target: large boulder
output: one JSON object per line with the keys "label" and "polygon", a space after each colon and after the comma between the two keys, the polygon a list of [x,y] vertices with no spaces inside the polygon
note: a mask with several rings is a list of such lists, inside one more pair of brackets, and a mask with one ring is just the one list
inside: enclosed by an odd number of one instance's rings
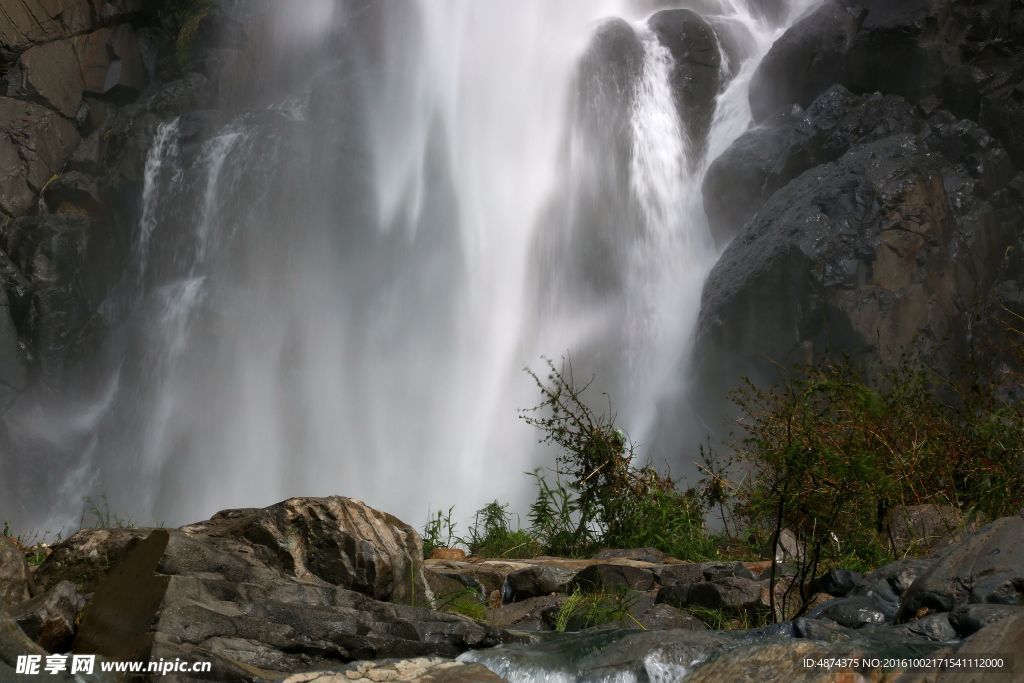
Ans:
{"label": "large boulder", "polygon": [[292,499],[268,508],[224,511],[209,520],[174,530],[156,530],[139,543],[96,587],[75,640],[74,651],[94,652],[118,659],[184,658],[213,660],[216,677],[222,680],[243,680],[247,669],[273,673],[269,677],[306,670],[324,669],[354,660],[390,657],[454,656],[469,648],[497,644],[498,632],[463,616],[432,611],[421,558],[422,541],[414,530],[391,516],[344,497],[318,499]]}
{"label": "large boulder", "polygon": [[92,0],[20,0],[15,3],[5,3],[4,10],[0,14],[0,45],[16,51],[21,51],[37,43],[42,43],[81,33],[92,27],[95,21],[94,5],[106,5],[104,1],[96,2]]}
{"label": "large boulder", "polygon": [[804,111],[785,116],[743,134],[709,166],[703,185],[703,197],[712,235],[720,246],[724,246],[736,236],[772,194],[806,171],[840,158],[856,144],[868,143],[900,133],[917,133],[924,128],[924,120],[915,107],[901,97],[877,95],[857,96],[841,85],[835,85],[822,94]]}
{"label": "large boulder", "polygon": [[671,54],[673,62],[670,78],[677,107],[690,142],[691,162],[695,163],[701,157],[715,109],[716,98],[723,85],[722,55],[719,41],[712,26],[696,12],[686,9],[674,9],[657,12],[648,19],[648,25],[660,42]]}
{"label": "large boulder", "polygon": [[36,570],[34,577],[40,590],[49,590],[64,581],[70,581],[81,593],[92,593],[99,582],[121,561],[136,544],[150,534],[153,529],[141,528],[98,528],[79,530],[63,541],[52,546],[50,554]]}
{"label": "large boulder", "polygon": [[920,135],[896,135],[855,147],[835,161],[804,172],[769,198],[725,251],[705,283],[695,354],[701,387],[729,386],[744,374],[759,383],[774,381],[779,367],[820,360],[830,354],[845,353],[865,372],[897,364],[906,352],[953,372],[953,359],[964,352],[970,339],[963,321],[975,301],[989,290],[1010,246],[1016,243],[1016,227],[1024,217],[1011,163],[999,144],[974,124],[937,114]]}
{"label": "large boulder", "polygon": [[938,555],[931,569],[918,577],[904,594],[899,615],[902,620],[909,619],[920,610],[947,612],[966,604],[1024,605],[1024,549],[1018,540],[1024,536],[1024,517],[1014,516],[999,519],[977,531]]}
{"label": "large boulder", "polygon": [[750,92],[751,106],[755,121],[762,122],[794,106],[805,107],[828,87],[839,82],[857,93],[879,92],[898,95],[931,108],[937,106],[982,123],[1018,161],[1024,159],[1024,138],[1020,135],[1024,114],[1019,95],[1024,68],[1024,26],[1019,7],[1002,0],[945,3],[928,0],[908,0],[896,3],[885,0],[828,0],[790,28],[765,57],[753,79]]}

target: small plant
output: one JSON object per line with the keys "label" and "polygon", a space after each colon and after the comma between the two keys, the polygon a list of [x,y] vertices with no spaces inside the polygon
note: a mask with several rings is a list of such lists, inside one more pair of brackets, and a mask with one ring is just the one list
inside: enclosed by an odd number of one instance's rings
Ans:
{"label": "small plant", "polygon": [[470,554],[479,557],[534,557],[540,554],[540,544],[525,530],[511,528],[512,515],[508,510],[508,504],[502,504],[495,500],[478,510],[474,518],[474,524],[469,531],[469,537],[465,542]]}
{"label": "small plant", "polygon": [[471,588],[467,588],[438,597],[436,610],[460,614],[478,620],[485,620],[487,616],[487,608],[480,600],[476,591]]}
{"label": "small plant", "polygon": [[766,608],[752,611],[746,610],[739,613],[733,613],[720,609],[713,609],[695,606],[690,606],[685,610],[699,619],[712,630],[724,631],[731,630],[744,630],[766,626],[771,622],[771,614]]}
{"label": "small plant", "polygon": [[451,506],[445,514],[439,510],[434,517],[428,519],[424,527],[423,538],[423,546],[424,558],[430,558],[436,548],[452,548],[459,542],[455,532],[456,526],[452,519],[454,506]]}
{"label": "small plant", "polygon": [[[79,525],[80,528],[137,528],[135,522],[130,518],[123,518],[111,510],[107,497],[104,493],[98,501],[88,496],[83,498],[84,505]],[[92,518],[87,526],[86,520]]]}
{"label": "small plant", "polygon": [[578,631],[606,624],[616,623],[624,628],[635,627],[645,630],[643,624],[636,619],[630,611],[634,602],[625,591],[613,592],[583,592],[577,586],[572,593],[566,597],[555,616],[554,627],[555,632]]}

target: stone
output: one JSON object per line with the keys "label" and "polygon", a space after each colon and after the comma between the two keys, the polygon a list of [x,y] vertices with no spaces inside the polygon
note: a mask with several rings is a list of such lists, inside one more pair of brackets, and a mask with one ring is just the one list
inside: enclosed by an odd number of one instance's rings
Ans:
{"label": "stone", "polygon": [[110,49],[113,55],[104,80],[103,90],[106,94],[129,99],[146,87],[148,80],[147,72],[142,60],[134,31],[128,23],[114,28],[109,40]]}
{"label": "stone", "polygon": [[908,506],[896,506],[890,509],[886,516],[886,526],[894,554],[899,557],[909,553],[922,554],[938,546],[947,545],[955,539],[958,531],[963,528],[964,521],[959,509],[948,505],[923,504]]}
{"label": "stone", "polygon": [[49,652],[67,652],[71,645],[77,628],[77,618],[86,602],[69,581],[62,581],[49,590],[29,600],[9,608],[10,615],[26,635]]}
{"label": "stone", "polygon": [[659,602],[634,617],[645,630],[671,630],[675,629],[698,630],[707,630],[708,626],[698,618],[686,611],[673,606],[665,602]]}
{"label": "stone", "polygon": [[65,581],[70,581],[80,593],[86,594],[94,592],[96,586],[128,553],[138,542],[150,534],[153,529],[141,528],[117,528],[81,529],[63,541],[53,546],[50,554],[36,570],[34,577],[41,590],[46,591]]}
{"label": "stone", "polygon": [[22,51],[37,43],[43,43],[60,39],[88,30],[93,24],[93,0],[20,0],[16,3],[6,3],[4,9],[0,14],[0,44],[15,51]]}
{"label": "stone", "polygon": [[689,589],[686,596],[686,606],[694,606],[735,613],[750,609],[760,604],[761,598],[761,585],[756,581],[749,579],[737,577],[726,577],[715,581],[693,584]]}
{"label": "stone", "polygon": [[707,21],[694,11],[687,9],[670,9],[657,12],[648,19],[648,25],[660,42],[671,53],[673,61],[670,79],[681,120],[689,139],[692,156],[691,163],[695,165],[703,155],[704,147],[715,109],[716,98],[723,86],[722,52],[715,31]]}
{"label": "stone", "polygon": [[942,613],[937,614],[930,614],[907,623],[903,628],[908,634],[920,636],[936,642],[949,642],[957,639],[958,633],[951,624],[949,615]]}
{"label": "stone", "polygon": [[674,584],[662,587],[656,594],[656,604],[667,604],[673,607],[682,608],[688,605],[688,597],[690,589],[693,584],[683,583]]}
{"label": "stone", "polygon": [[620,590],[651,590],[654,586],[654,572],[648,569],[628,565],[608,564],[595,564],[576,573],[568,584],[567,590],[571,591],[577,588],[584,592],[612,592]]}
{"label": "stone", "polygon": [[1019,655],[1024,649],[1024,614],[1020,614],[1001,620],[984,628],[965,640],[963,644],[955,650],[955,655],[967,659],[995,657],[1004,657],[1005,666],[999,670],[978,671],[967,669],[949,669],[939,672],[935,680],[939,683],[1009,683],[1020,679],[1019,664]]}
{"label": "stone", "polygon": [[577,574],[574,570],[555,566],[538,565],[528,568],[513,572],[506,577],[502,593],[511,602],[557,593],[566,592],[568,583]]}
{"label": "stone", "polygon": [[23,602],[31,597],[33,585],[31,572],[23,552],[18,546],[0,536],[0,607],[9,606]]}
{"label": "stone", "polygon": [[47,43],[30,48],[21,55],[20,64],[23,75],[23,82],[31,94],[36,96],[67,118],[74,118],[82,101],[82,92],[84,88],[81,68],[71,39]]}
{"label": "stone", "polygon": [[109,28],[102,28],[74,41],[81,75],[82,87],[85,93],[99,94],[104,92],[107,75],[110,65],[110,60],[108,48],[111,38],[111,32]]}
{"label": "stone", "polygon": [[128,552],[124,559],[99,582],[84,613],[74,646],[76,651],[96,652],[117,659],[183,658],[212,660],[215,679],[238,680],[244,670],[259,670],[273,677],[302,670],[325,669],[356,660],[429,656],[453,657],[469,648],[496,645],[504,636],[493,628],[463,616],[433,611],[421,558],[422,541],[412,528],[392,517],[346,497],[291,499],[267,508],[223,511],[206,521],[171,530],[157,529]]}
{"label": "stone", "polygon": [[704,580],[709,581],[713,581],[728,577],[738,577],[753,580],[760,578],[742,562],[712,562],[702,564],[702,571]]}
{"label": "stone", "polygon": [[922,608],[946,613],[961,605],[984,603],[1011,605],[1024,605],[1024,548],[1018,540],[1024,536],[1024,517],[1013,516],[999,519],[966,537],[963,541],[950,547],[936,556],[932,568],[918,577],[903,596],[900,618],[905,621]]}
{"label": "stone", "polygon": [[815,579],[812,583],[812,591],[821,592],[838,597],[843,597],[849,594],[856,588],[864,583],[864,576],[860,572],[844,569],[832,569]]}
{"label": "stone", "polygon": [[879,625],[889,623],[894,613],[889,613],[876,601],[867,596],[853,596],[832,602],[822,611],[822,616],[848,628],[856,629],[866,625],[873,624]]}
{"label": "stone", "polygon": [[503,605],[490,611],[488,618],[488,623],[497,628],[508,629],[519,631],[543,631],[550,630],[552,626],[551,616],[559,611],[567,596],[563,594],[557,594],[531,598],[516,602]]}
{"label": "stone", "polygon": [[38,194],[74,150],[80,139],[73,123],[45,107],[0,96],[0,212],[13,216],[22,215],[34,207]]}

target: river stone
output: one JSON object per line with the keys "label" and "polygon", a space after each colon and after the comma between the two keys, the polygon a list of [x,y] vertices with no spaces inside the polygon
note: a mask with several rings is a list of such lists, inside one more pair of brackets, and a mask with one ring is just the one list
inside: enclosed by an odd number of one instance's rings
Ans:
{"label": "river stone", "polygon": [[703,621],[686,611],[673,606],[663,601],[652,606],[638,615],[635,615],[638,622],[647,630],[668,630],[672,629],[707,630],[707,626]]}
{"label": "river stone", "polygon": [[727,577],[711,582],[702,582],[691,585],[686,595],[686,606],[694,606],[731,612],[738,612],[756,607],[761,602],[761,586],[759,582],[750,579],[739,577]]}
{"label": "river stone", "polygon": [[69,581],[62,581],[48,591],[9,609],[10,615],[28,637],[50,652],[66,652],[72,643],[77,626],[77,618],[86,602]]}
{"label": "river stone", "polygon": [[939,683],[1012,683],[1020,680],[1020,653],[1024,652],[1024,614],[1018,614],[989,625],[965,640],[963,644],[954,652],[956,656],[966,658],[986,658],[995,656],[1004,658],[1008,664],[1003,670],[978,672],[970,669],[949,669],[939,672],[935,680]]}
{"label": "river stone", "polygon": [[751,571],[743,562],[715,562],[711,563],[706,563],[702,565],[703,580],[712,581],[729,577],[737,577],[746,579],[755,580],[760,577],[752,571]]}
{"label": "river stone", "polygon": [[908,634],[920,636],[936,642],[947,642],[955,640],[958,636],[957,631],[951,623],[949,614],[941,613],[928,615],[910,622],[902,627]]}
{"label": "river stone", "polygon": [[998,519],[936,556],[932,569],[917,578],[904,595],[900,616],[904,621],[922,608],[938,611],[947,612],[962,604],[985,603],[1021,605],[1024,592],[1024,546],[1019,542],[1024,536],[1024,519],[1020,515]]}
{"label": "river stone", "polygon": [[507,596],[512,603],[522,600],[566,591],[567,584],[577,574],[574,570],[556,566],[546,565],[537,565],[528,568],[513,572],[506,577],[502,592],[503,596]]}
{"label": "river stone", "polygon": [[29,599],[32,592],[32,576],[23,551],[13,543],[0,536],[0,606],[9,606],[17,604]]}
{"label": "river stone", "polygon": [[608,564],[595,564],[576,573],[569,583],[567,590],[571,591],[577,588],[584,592],[631,590],[651,590],[654,586],[654,574],[652,570],[628,565]]}
{"label": "river stone", "polygon": [[655,573],[657,581],[661,586],[672,586],[678,584],[687,585],[705,580],[703,566],[698,563],[688,563],[682,564],[662,565],[656,568]]}
{"label": "river stone", "polygon": [[813,580],[811,588],[813,592],[820,592],[839,597],[843,597],[851,593],[854,589],[863,584],[865,580],[863,574],[852,570],[842,569],[833,569]]}
{"label": "river stone", "polygon": [[551,630],[551,615],[558,613],[567,596],[563,595],[545,595],[540,597],[528,598],[522,601],[506,604],[496,609],[491,610],[488,615],[488,623],[497,628],[513,629],[519,631],[540,631]]}
{"label": "river stone", "polygon": [[685,583],[678,583],[662,587],[658,592],[656,596],[656,603],[661,604],[666,604],[678,608],[682,608],[688,605],[687,599],[690,589],[693,584]]}

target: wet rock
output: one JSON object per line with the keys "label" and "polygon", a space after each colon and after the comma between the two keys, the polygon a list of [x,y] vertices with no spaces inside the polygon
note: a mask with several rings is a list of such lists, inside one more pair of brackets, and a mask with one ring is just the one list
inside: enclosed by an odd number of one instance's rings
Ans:
{"label": "wet rock", "polygon": [[838,597],[844,597],[864,583],[864,576],[859,572],[843,569],[832,569],[814,580],[812,586],[812,591],[826,593]]}
{"label": "wet rock", "polygon": [[26,635],[49,652],[66,652],[70,647],[76,631],[78,616],[86,602],[69,581],[62,581],[48,591],[9,609],[10,615]]}
{"label": "wet rock", "polygon": [[675,629],[698,630],[708,630],[707,625],[702,621],[685,610],[677,608],[666,602],[659,602],[636,616],[637,621],[647,630],[666,630]]}
{"label": "wet rock", "polygon": [[686,593],[686,606],[695,606],[709,609],[733,612],[740,612],[755,607],[760,604],[761,596],[761,585],[756,581],[749,579],[737,577],[726,577],[715,581],[693,584]]}
{"label": "wet rock", "polygon": [[921,131],[925,123],[914,107],[903,98],[878,94],[857,96],[839,84],[821,94],[807,109],[772,121],[769,125],[754,128],[741,136],[710,166],[703,185],[703,194],[710,227],[717,243],[723,246],[736,236],[773,193],[807,170],[840,158],[854,145],[875,141],[899,133],[915,133]]}
{"label": "wet rock", "polygon": [[1010,618],[1015,618],[1024,614],[1024,607],[1011,605],[985,604],[969,604],[960,606],[948,614],[948,620],[953,628],[960,637],[968,637],[988,626]]}
{"label": "wet rock", "polygon": [[115,28],[111,34],[109,44],[113,58],[108,67],[103,86],[103,93],[116,97],[130,99],[147,85],[148,75],[142,60],[134,31],[130,25],[124,24]]}
{"label": "wet rock", "polygon": [[1018,605],[1024,603],[1024,548],[1017,539],[1024,537],[1024,517],[1014,516],[1000,519],[984,527],[936,556],[932,568],[917,578],[903,596],[903,605],[900,611],[901,619],[906,620],[923,608],[936,611],[948,612],[961,605],[983,603]]}
{"label": "wet rock", "polygon": [[702,155],[715,107],[716,96],[723,86],[722,77],[722,56],[717,37],[711,25],[697,13],[687,9],[672,9],[657,12],[648,19],[648,25],[657,37],[660,43],[668,49],[673,59],[673,66],[670,78],[678,110],[690,142],[690,149],[694,152],[692,162],[696,163]]}
{"label": "wet rock", "polygon": [[73,151],[80,139],[73,123],[45,107],[0,96],[0,213],[16,216],[24,214],[34,206],[38,194]]}
{"label": "wet rock", "polygon": [[522,600],[556,593],[565,592],[569,581],[577,574],[574,570],[555,566],[538,565],[525,569],[519,570],[508,575],[502,590],[503,595],[508,597],[508,601],[515,602]]}
{"label": "wet rock", "polygon": [[1019,679],[1019,669],[1013,668],[1019,665],[1019,653],[1024,651],[1024,615],[1019,614],[992,624],[984,628],[967,639],[955,652],[958,657],[969,658],[1004,657],[1009,665],[998,671],[990,671],[980,674],[976,671],[957,669],[942,671],[935,679],[941,683],[973,683],[979,681],[995,681],[1008,683]]}
{"label": "wet rock", "polygon": [[0,607],[14,605],[29,599],[32,593],[32,577],[22,549],[0,536]]}
{"label": "wet rock", "polygon": [[654,586],[654,574],[652,570],[628,565],[608,564],[597,564],[586,568],[576,574],[571,580],[568,586],[569,591],[579,588],[582,592],[629,590],[651,590]]}
{"label": "wet rock", "polygon": [[946,505],[925,504],[909,506],[896,506],[889,510],[886,517],[886,526],[895,556],[903,556],[908,553],[921,554],[941,545],[947,545],[956,539],[958,531],[962,529],[964,522],[959,509]]}

